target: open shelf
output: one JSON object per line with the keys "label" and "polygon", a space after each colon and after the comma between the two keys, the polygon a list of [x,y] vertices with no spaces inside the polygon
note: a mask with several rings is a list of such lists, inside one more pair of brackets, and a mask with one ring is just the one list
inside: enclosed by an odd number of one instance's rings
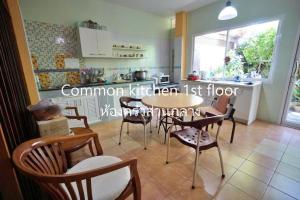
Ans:
{"label": "open shelf", "polygon": [[132,48],[128,48],[116,47],[111,48],[114,50],[118,50],[131,51],[145,51],[145,49],[140,49]]}
{"label": "open shelf", "polygon": [[56,69],[54,68],[52,69],[42,69],[34,70],[35,73],[47,73],[51,72],[49,73],[54,72],[77,72],[81,70],[78,68],[61,69]]}

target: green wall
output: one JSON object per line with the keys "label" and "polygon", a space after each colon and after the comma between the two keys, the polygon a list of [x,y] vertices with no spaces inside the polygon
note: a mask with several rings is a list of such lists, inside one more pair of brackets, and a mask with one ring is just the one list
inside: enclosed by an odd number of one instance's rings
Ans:
{"label": "green wall", "polygon": [[168,18],[154,15],[144,12],[113,4],[99,0],[19,0],[22,13],[24,18],[28,20],[38,21],[51,23],[68,25],[76,23],[80,21],[91,19],[91,20],[99,22],[100,24],[107,25],[110,31],[117,33],[121,33],[125,35],[151,37],[168,37],[170,26],[170,22]]}
{"label": "green wall", "polygon": [[[59,24],[67,26],[73,26],[77,23],[90,19],[97,22],[102,25],[105,25],[112,34],[113,43],[117,43],[141,44],[146,50],[144,59],[96,59],[84,58],[84,66],[91,67],[104,67],[107,78],[111,80],[113,72],[123,73],[127,73],[129,68],[136,69],[142,68],[148,70],[150,75],[160,73],[158,72],[169,73],[169,34],[171,26],[171,22],[169,17],[164,17],[158,16],[145,12],[110,3],[102,0],[19,0],[22,14],[25,21],[43,22],[56,25]],[[50,36],[45,35],[47,39]],[[52,31],[50,29],[47,34]],[[26,30],[28,36],[28,30]]]}
{"label": "green wall", "polygon": [[259,21],[270,20],[278,18],[282,19],[282,23],[279,34],[279,43],[276,61],[270,79],[264,82],[261,94],[261,98],[258,110],[258,117],[259,119],[275,123],[279,123],[285,98],[287,82],[291,66],[291,61],[293,58],[300,21],[300,0],[233,0],[233,3],[237,8],[239,16],[233,20],[225,21],[218,21],[217,18],[219,12],[224,6],[224,1],[221,1],[196,10],[189,13],[188,18],[188,66],[191,66],[192,50],[192,39],[194,34],[202,34],[225,29],[229,27],[235,27],[254,23]]}

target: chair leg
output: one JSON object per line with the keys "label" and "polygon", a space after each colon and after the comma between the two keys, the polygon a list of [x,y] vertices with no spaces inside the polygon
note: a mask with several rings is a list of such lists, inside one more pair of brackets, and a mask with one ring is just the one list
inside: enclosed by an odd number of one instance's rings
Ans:
{"label": "chair leg", "polygon": [[199,155],[199,151],[200,150],[196,149],[196,156],[194,166],[194,170],[192,184],[192,189],[195,189],[195,182],[197,170],[198,162]]}
{"label": "chair leg", "polygon": [[127,123],[127,134],[129,134],[129,123]]}
{"label": "chair leg", "polygon": [[146,124],[144,124],[144,150],[147,150],[147,146],[146,141],[147,143],[146,138]]}
{"label": "chair leg", "polygon": [[158,135],[160,133],[160,129],[163,122],[162,123],[163,114],[162,116],[163,111],[161,108],[160,110],[159,113],[160,111],[159,116],[159,120],[158,131]]}
{"label": "chair leg", "polygon": [[160,120],[160,111],[157,112],[156,123],[156,129],[158,126],[158,124]]}
{"label": "chair leg", "polygon": [[232,116],[231,120],[233,124],[231,136],[230,143],[233,143],[234,135],[235,133],[236,123],[233,117]]}
{"label": "chair leg", "polygon": [[161,116],[159,120],[158,131],[158,135],[160,133],[161,123],[162,125]]}
{"label": "chair leg", "polygon": [[225,177],[224,168],[222,156],[221,151],[218,145],[217,148],[218,150],[220,161],[222,173],[222,178],[224,178]]}
{"label": "chair leg", "polygon": [[150,133],[152,133],[152,124],[150,120]]}
{"label": "chair leg", "polygon": [[122,121],[120,132],[119,139],[119,145],[121,145],[121,138],[123,126],[124,122]]}
{"label": "chair leg", "polygon": [[166,164],[170,163],[169,162],[169,158],[170,144],[170,133],[168,133],[167,140],[167,153]]}

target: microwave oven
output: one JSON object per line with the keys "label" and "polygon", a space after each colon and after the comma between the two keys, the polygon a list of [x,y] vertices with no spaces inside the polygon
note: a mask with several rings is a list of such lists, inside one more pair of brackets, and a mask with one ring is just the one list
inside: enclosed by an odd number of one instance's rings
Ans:
{"label": "microwave oven", "polygon": [[159,78],[159,84],[169,84],[170,82],[170,76],[168,75],[161,75]]}
{"label": "microwave oven", "polygon": [[168,84],[170,83],[170,76],[168,75],[162,75],[158,77],[152,77],[153,81],[154,79],[155,85]]}

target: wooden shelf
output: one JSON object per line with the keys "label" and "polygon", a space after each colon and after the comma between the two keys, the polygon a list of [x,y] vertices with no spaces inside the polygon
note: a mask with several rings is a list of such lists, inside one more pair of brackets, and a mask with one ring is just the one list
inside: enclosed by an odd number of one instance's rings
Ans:
{"label": "wooden shelf", "polygon": [[35,73],[47,73],[51,72],[49,73],[54,72],[76,72],[81,70],[78,68],[71,69],[71,68],[69,69],[42,69],[34,70]]}
{"label": "wooden shelf", "polygon": [[111,57],[109,58],[116,59],[145,59],[145,57]]}
{"label": "wooden shelf", "polygon": [[141,49],[129,48],[115,47],[111,48],[114,50],[118,50],[129,51],[145,51],[145,49]]}

